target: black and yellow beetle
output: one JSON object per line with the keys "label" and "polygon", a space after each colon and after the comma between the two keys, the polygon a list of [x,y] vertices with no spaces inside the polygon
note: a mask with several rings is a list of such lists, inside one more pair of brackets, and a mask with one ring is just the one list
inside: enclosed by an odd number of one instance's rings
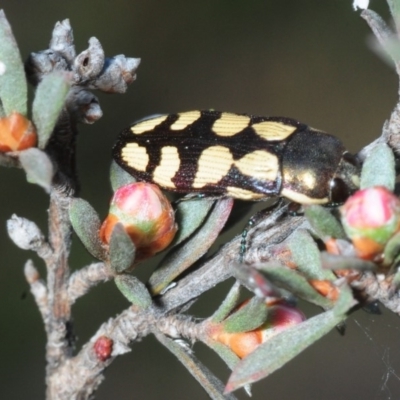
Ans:
{"label": "black and yellow beetle", "polygon": [[207,196],[227,196],[243,200],[258,201],[277,196],[286,198],[301,204],[340,204],[358,187],[360,168],[356,158],[346,151],[345,147],[336,137],[310,127],[295,120],[283,117],[264,117],[213,111],[191,111],[154,117],[137,122],[122,132],[113,150],[113,155],[118,164],[139,180],[154,183],[167,190],[182,193],[201,193]]}

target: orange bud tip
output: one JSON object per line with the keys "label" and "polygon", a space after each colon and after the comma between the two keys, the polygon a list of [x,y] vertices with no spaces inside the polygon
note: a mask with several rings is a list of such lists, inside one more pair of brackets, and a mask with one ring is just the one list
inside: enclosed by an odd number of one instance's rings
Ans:
{"label": "orange bud tip", "polygon": [[337,300],[339,295],[339,291],[338,289],[331,281],[327,280],[310,280],[309,282],[314,289],[323,296],[329,299],[330,300],[335,301]]}
{"label": "orange bud tip", "polygon": [[338,255],[340,254],[340,250],[336,239],[334,238],[329,238],[325,240],[325,244],[327,252],[331,254]]}
{"label": "orange bud tip", "polygon": [[14,112],[9,115],[0,119],[0,152],[20,151],[36,146],[37,140],[37,135],[31,121],[22,115],[16,112]]}

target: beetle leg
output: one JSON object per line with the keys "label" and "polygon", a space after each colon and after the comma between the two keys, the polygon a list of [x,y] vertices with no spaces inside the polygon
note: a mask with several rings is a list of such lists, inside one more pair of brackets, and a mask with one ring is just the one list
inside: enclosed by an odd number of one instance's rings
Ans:
{"label": "beetle leg", "polygon": [[247,242],[247,238],[249,230],[260,222],[261,220],[270,215],[276,210],[280,208],[284,202],[284,201],[281,197],[277,202],[266,208],[259,211],[250,218],[247,223],[241,235],[241,240],[239,254],[239,262],[243,264],[244,257],[246,252]]}
{"label": "beetle leg", "polygon": [[299,216],[304,214],[304,211],[302,205],[298,203],[294,202],[290,202],[288,205],[288,214],[291,216]]}
{"label": "beetle leg", "polygon": [[173,203],[175,207],[176,206],[182,202],[196,200],[200,200],[204,199],[211,200],[216,200],[220,199],[225,196],[217,195],[210,195],[203,193],[190,193],[178,199]]}

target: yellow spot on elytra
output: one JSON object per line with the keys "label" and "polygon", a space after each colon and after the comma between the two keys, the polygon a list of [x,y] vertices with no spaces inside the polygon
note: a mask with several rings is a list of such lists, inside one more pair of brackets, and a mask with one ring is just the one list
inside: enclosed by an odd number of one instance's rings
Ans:
{"label": "yellow spot on elytra", "polygon": [[252,177],[259,180],[266,181],[274,181],[277,179],[279,172],[279,160],[277,156],[265,150],[257,150],[247,154],[240,159],[235,161],[235,166],[244,174]]}
{"label": "yellow spot on elytra", "polygon": [[141,134],[152,130],[158,125],[163,122],[167,119],[168,115],[164,115],[164,116],[157,117],[155,118],[149,119],[139,122],[131,127],[131,130],[133,134]]}
{"label": "yellow spot on elytra", "polygon": [[306,186],[308,187],[306,188],[313,189],[316,185],[316,180],[317,178],[315,174],[310,172],[306,171],[304,173],[300,174],[298,179]]}
{"label": "yellow spot on elytra", "polygon": [[220,136],[232,136],[238,133],[244,129],[249,126],[250,120],[250,116],[244,116],[231,113],[222,113],[220,118],[215,121],[212,127],[212,131],[216,134]]}
{"label": "yellow spot on elytra", "polygon": [[270,121],[263,121],[265,122],[256,123],[251,126],[259,136],[266,140],[283,140],[290,136],[294,132],[295,132],[297,128],[293,126],[286,124],[282,122]]}
{"label": "yellow spot on elytra", "polygon": [[233,163],[233,156],[228,148],[221,146],[211,146],[203,151],[199,158],[196,173],[193,184],[193,188],[201,188],[208,184],[214,184],[220,181],[229,171]]}
{"label": "yellow spot on elytra", "polygon": [[191,112],[178,113],[178,118],[170,127],[171,130],[180,130],[184,129],[189,125],[190,125],[200,118],[202,112],[198,111],[189,111]]}
{"label": "yellow spot on elytra", "polygon": [[226,189],[228,195],[234,198],[242,200],[253,200],[253,201],[262,199],[263,198],[268,197],[264,194],[256,193],[249,190],[247,190],[232,186],[228,186]]}
{"label": "yellow spot on elytra", "polygon": [[136,143],[127,143],[122,150],[121,155],[122,159],[131,167],[139,171],[145,171],[147,166],[149,162],[149,156],[145,147],[141,147]]}
{"label": "yellow spot on elytra", "polygon": [[288,198],[288,199],[300,204],[324,204],[328,203],[329,199],[327,197],[323,198],[312,198],[308,196],[301,193],[299,193],[290,189],[284,188],[281,192],[281,196]]}
{"label": "yellow spot on elytra", "polygon": [[176,173],[179,169],[180,165],[180,160],[177,148],[172,146],[167,146],[162,148],[161,153],[161,157],[159,165],[155,169],[153,175],[153,181],[163,187],[169,188],[173,189],[175,186],[172,180]]}

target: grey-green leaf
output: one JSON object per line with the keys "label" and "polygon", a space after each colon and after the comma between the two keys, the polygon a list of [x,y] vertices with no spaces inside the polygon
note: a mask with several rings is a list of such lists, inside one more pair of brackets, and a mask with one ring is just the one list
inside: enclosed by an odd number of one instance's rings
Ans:
{"label": "grey-green leaf", "polygon": [[135,257],[136,248],[128,234],[126,232],[122,224],[117,223],[114,228],[112,232],[110,241],[109,246],[109,253],[111,269],[117,274],[121,273],[130,268],[133,264]]}
{"label": "grey-green leaf", "polygon": [[389,146],[383,142],[375,146],[364,162],[361,175],[361,182],[360,186],[362,189],[377,186],[384,186],[390,190],[394,190],[395,180],[396,176],[395,171],[395,162],[393,152]]}
{"label": "grey-green leaf", "polygon": [[204,342],[212,349],[221,357],[232,371],[240,360],[240,358],[227,346],[219,342],[211,340]]}
{"label": "grey-green leaf", "polygon": [[99,237],[100,221],[98,214],[88,202],[79,198],[75,198],[71,200],[69,211],[69,215],[72,226],[77,235],[87,250],[96,258],[101,260],[105,260],[105,252]]}
{"label": "grey-green leaf", "polygon": [[0,96],[4,112],[8,115],[14,111],[18,112],[26,117],[27,114],[27,85],[24,68],[20,53],[17,44],[3,10],[0,10]]}
{"label": "grey-green leaf", "polygon": [[292,254],[293,261],[296,265],[298,270],[302,272],[308,279],[317,279],[322,280],[326,279],[335,280],[336,278],[332,271],[322,269],[319,249],[310,234],[306,230],[300,229],[295,232],[291,237],[288,243],[288,246]]}
{"label": "grey-green leaf", "polygon": [[127,274],[119,274],[115,279],[116,285],[123,295],[135,306],[139,309],[143,310],[151,306],[152,300],[150,294],[144,284],[134,276]]}
{"label": "grey-green leaf", "polygon": [[339,239],[345,239],[346,237],[345,233],[340,223],[332,214],[327,207],[323,207],[319,205],[310,205],[308,206],[304,206],[304,211],[307,218],[310,224],[315,232],[319,238],[324,239],[328,237],[331,237]]}
{"label": "grey-green leaf", "polygon": [[20,152],[19,157],[20,162],[27,175],[27,181],[31,183],[36,184],[44,188],[48,192],[49,192],[51,185],[54,172],[53,165],[46,153],[36,148],[31,148]]}
{"label": "grey-green leaf", "polygon": [[44,76],[42,80],[38,85],[32,107],[32,113],[33,121],[37,129],[38,139],[38,146],[43,149],[46,145],[48,141],[65,102],[70,86],[68,79],[66,74],[59,71],[57,71]]}
{"label": "grey-green leaf", "polygon": [[396,24],[397,30],[400,30],[400,4],[399,0],[388,0],[388,4],[390,9],[391,14],[395,24]]}
{"label": "grey-green leaf", "polygon": [[274,285],[268,280],[264,274],[252,266],[241,263],[232,262],[231,264],[233,275],[239,282],[249,290],[259,297],[274,297],[281,298],[283,297],[288,298],[289,293],[285,290]]}
{"label": "grey-green leaf", "polygon": [[318,315],[298,325],[291,327],[276,335],[260,346],[253,352],[243,359],[236,367],[228,381],[226,388],[226,392],[231,392],[247,384],[255,382],[266,377],[284,365],[309,346],[331,331],[334,327],[345,319],[347,311],[355,304],[350,291],[347,287],[343,287],[339,298],[334,308],[328,311]]}
{"label": "grey-green leaf", "polygon": [[237,398],[231,394],[223,395],[224,387],[223,383],[205,366],[188,350],[181,345],[165,336],[158,333],[156,336],[159,341],[171,352],[175,355],[178,359],[187,369],[190,373],[199,383],[207,393],[210,398],[214,400],[234,400]]}
{"label": "grey-green leaf", "polygon": [[136,179],[131,175],[120,167],[115,161],[112,161],[110,169],[110,180],[112,189],[114,192],[121,187],[128,184],[136,182]]}
{"label": "grey-green leaf", "polygon": [[269,263],[258,266],[258,268],[265,273],[268,279],[278,286],[288,290],[296,296],[319,306],[325,309],[333,307],[331,301],[319,294],[308,282],[304,277],[297,272],[293,270],[276,263]]}
{"label": "grey-green leaf", "polygon": [[210,199],[195,199],[191,200],[185,200],[180,202],[177,207],[175,215],[176,219],[179,229],[174,239],[173,245],[177,245],[187,238],[202,224],[209,212],[211,208],[215,201]]}
{"label": "grey-green leaf", "polygon": [[218,323],[225,319],[231,312],[236,306],[240,297],[241,289],[240,283],[237,280],[230,290],[228,294],[224,300],[212,316],[211,321]]}
{"label": "grey-green leaf", "polygon": [[369,270],[376,270],[378,265],[370,261],[361,259],[357,257],[344,256],[340,255],[336,255],[325,252],[321,253],[321,258],[324,268],[332,270],[345,269],[364,270],[368,271]]}
{"label": "grey-green leaf", "polygon": [[399,257],[400,253],[400,232],[398,232],[388,241],[385,247],[384,252],[383,264],[388,267],[389,266],[391,266],[395,259]]}
{"label": "grey-green leaf", "polygon": [[254,297],[241,308],[237,310],[226,319],[223,323],[224,331],[229,333],[244,332],[250,331],[255,329],[262,325],[267,319],[268,315],[268,308],[263,298]]}
{"label": "grey-green leaf", "polygon": [[[392,28],[393,27],[389,27],[380,15],[370,9],[364,9],[361,14],[361,17],[365,19],[374,34],[375,38],[372,39],[371,44],[372,49],[376,51],[378,55],[382,57],[391,66],[393,66],[393,61],[396,65],[398,62],[398,53],[393,51],[393,42],[398,40],[397,36]],[[390,7],[392,2],[392,4],[398,3],[398,0],[387,0]],[[396,25],[398,25],[398,18],[394,18]],[[390,58],[390,64],[389,61],[389,56]],[[393,12],[393,8],[391,7],[391,8]]]}

